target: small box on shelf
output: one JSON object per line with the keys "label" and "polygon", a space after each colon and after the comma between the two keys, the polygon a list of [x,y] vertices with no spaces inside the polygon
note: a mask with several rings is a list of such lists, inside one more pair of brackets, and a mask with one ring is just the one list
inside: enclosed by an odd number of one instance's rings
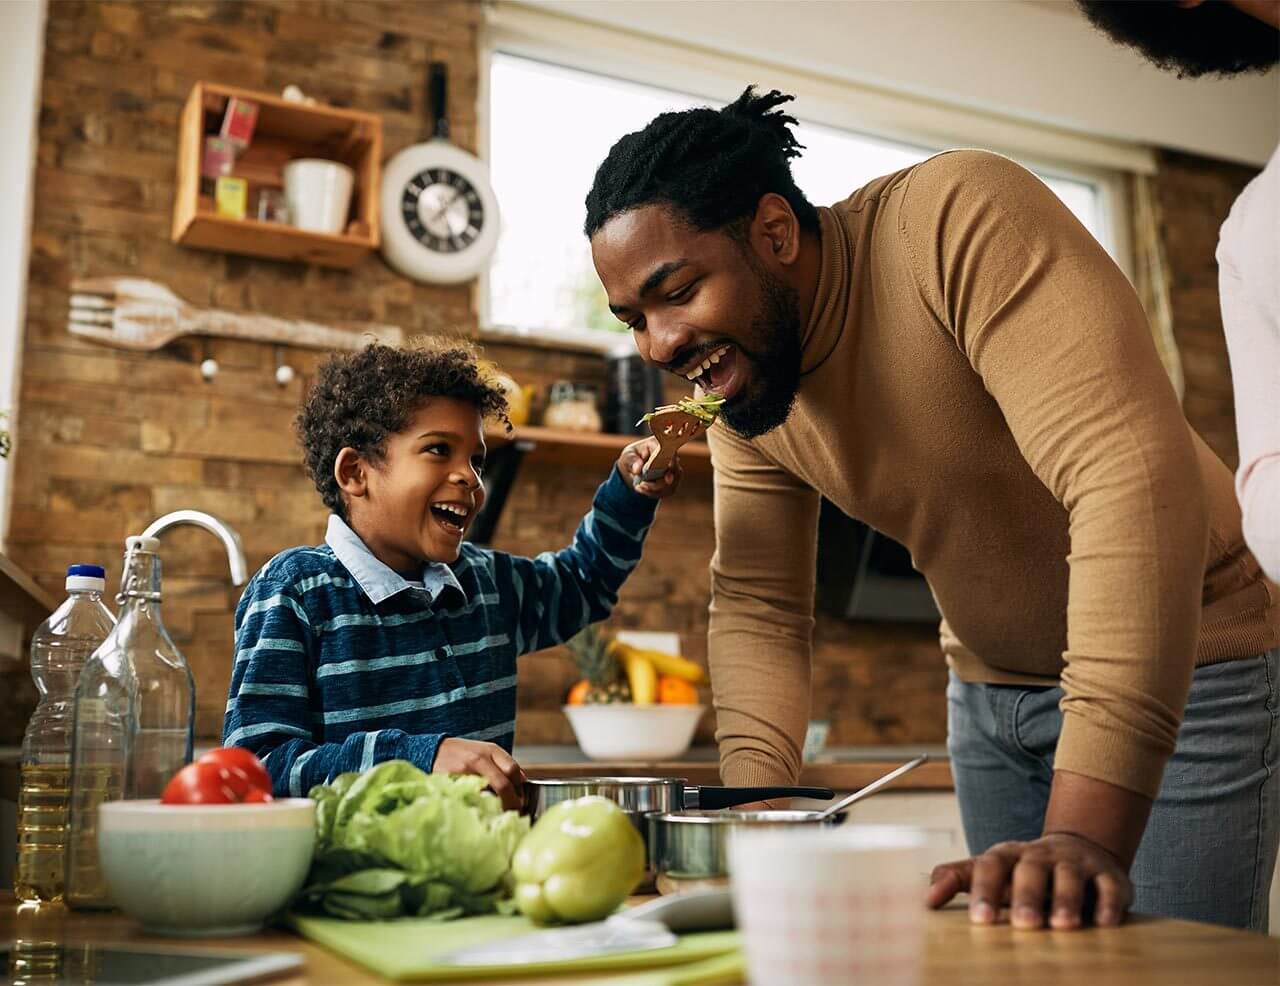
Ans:
{"label": "small box on shelf", "polygon": [[[181,117],[172,241],[188,246],[335,267],[352,267],[379,246],[379,189],[381,173],[382,122],[377,115],[316,104],[290,102],[276,96],[202,81],[193,87]],[[320,158],[345,164],[356,174],[346,229],[336,234],[310,232],[282,222],[254,218],[262,191],[283,189],[283,168],[296,158]],[[227,174],[217,151],[210,160],[208,138],[242,144],[228,176],[244,182],[246,207],[243,219],[220,214],[212,183],[203,179]],[[250,123],[250,106],[256,107],[256,116]]]}

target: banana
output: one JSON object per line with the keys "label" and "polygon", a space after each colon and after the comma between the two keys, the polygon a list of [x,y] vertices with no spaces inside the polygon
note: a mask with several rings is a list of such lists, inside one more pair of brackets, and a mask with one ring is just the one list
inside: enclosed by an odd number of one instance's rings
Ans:
{"label": "banana", "polygon": [[625,652],[619,656],[625,668],[632,695],[632,702],[637,705],[654,704],[657,692],[657,674],[654,664],[646,658],[635,652]]}
{"label": "banana", "polygon": [[619,659],[625,661],[628,655],[642,657],[651,663],[659,673],[675,676],[696,684],[705,684],[707,680],[706,672],[699,664],[680,656],[652,650],[637,648],[625,643],[615,640],[612,644],[613,651]]}

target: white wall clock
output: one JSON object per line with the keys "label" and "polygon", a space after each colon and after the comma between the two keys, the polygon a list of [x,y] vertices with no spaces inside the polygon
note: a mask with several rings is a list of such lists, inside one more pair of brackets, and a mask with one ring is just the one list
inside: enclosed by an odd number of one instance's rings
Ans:
{"label": "white wall clock", "polygon": [[429,283],[458,283],[475,277],[487,264],[497,243],[499,220],[497,201],[488,180],[488,168],[480,159],[449,142],[445,106],[445,66],[434,62],[430,71],[429,96],[435,120],[435,138],[409,147],[395,155],[384,167],[380,206],[383,255],[392,268],[412,279]]}

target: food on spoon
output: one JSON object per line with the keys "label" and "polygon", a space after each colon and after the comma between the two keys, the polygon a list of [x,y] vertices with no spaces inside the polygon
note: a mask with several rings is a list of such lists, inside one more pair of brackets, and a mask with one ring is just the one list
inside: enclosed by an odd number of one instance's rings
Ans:
{"label": "food on spoon", "polygon": [[637,886],[645,870],[645,845],[637,830],[617,803],[596,795],[557,803],[542,816],[517,848],[511,866],[516,881],[515,900],[520,911],[536,923],[576,923],[603,919],[615,910]]}
{"label": "food on spoon", "polygon": [[698,419],[708,426],[714,423],[725,400],[724,396],[711,392],[698,396],[681,398],[675,405],[663,405],[644,415],[638,423],[648,422],[659,412],[674,410],[684,411]]}

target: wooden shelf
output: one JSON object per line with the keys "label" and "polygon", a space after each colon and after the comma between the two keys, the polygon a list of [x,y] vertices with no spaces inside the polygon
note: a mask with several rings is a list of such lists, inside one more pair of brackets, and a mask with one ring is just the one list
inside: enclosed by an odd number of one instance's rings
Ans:
{"label": "wooden shelf", "polygon": [[23,623],[26,633],[30,634],[60,603],[37,584],[32,577],[5,555],[0,554],[0,610]]}
{"label": "wooden shelf", "polygon": [[[380,245],[379,192],[381,173],[382,122],[377,115],[319,105],[292,104],[274,95],[200,81],[192,88],[181,117],[172,237],[173,242],[192,247],[349,269]],[[357,173],[346,234],[336,235],[314,233],[281,223],[264,222],[253,218],[239,220],[216,214],[209,199],[200,195],[200,171],[205,137],[215,133],[228,100],[233,97],[253,101],[260,109],[251,145],[237,158],[234,174],[249,182],[248,213],[254,215],[258,189],[282,187],[282,167],[295,158],[321,158],[345,163]]]}
{"label": "wooden shelf", "polygon": [[[624,447],[644,436],[589,432],[578,432],[523,425],[509,435],[500,431],[492,431],[486,437],[493,448],[513,442],[519,443],[525,452],[539,462],[549,462],[575,466],[604,468],[618,457]],[[710,475],[711,467],[709,448],[704,441],[698,440],[683,447],[679,454],[685,475]]]}

